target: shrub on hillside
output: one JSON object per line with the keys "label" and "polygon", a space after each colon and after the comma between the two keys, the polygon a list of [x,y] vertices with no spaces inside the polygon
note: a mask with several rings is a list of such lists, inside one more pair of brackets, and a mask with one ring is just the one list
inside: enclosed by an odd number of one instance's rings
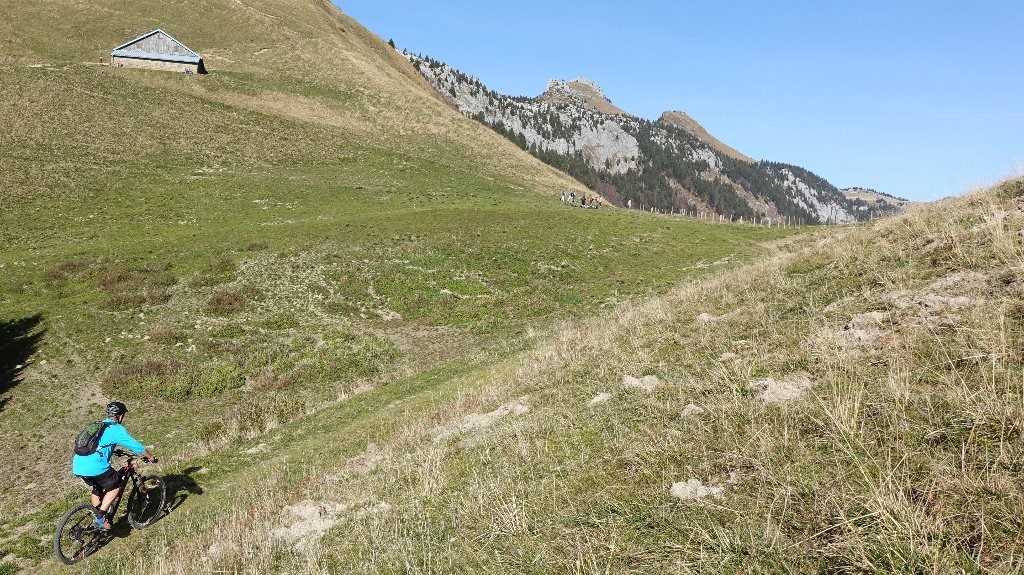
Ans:
{"label": "shrub on hillside", "polygon": [[261,292],[257,288],[249,286],[239,288],[233,287],[219,289],[210,297],[207,303],[206,310],[209,314],[223,316],[230,315],[242,309],[249,300],[257,299],[261,296]]}
{"label": "shrub on hillside", "polygon": [[112,368],[101,378],[101,388],[107,396],[129,399],[151,399],[156,398],[174,401],[212,397],[231,389],[237,388],[244,384],[244,376],[235,366],[220,364],[200,364],[160,358],[146,358]]}

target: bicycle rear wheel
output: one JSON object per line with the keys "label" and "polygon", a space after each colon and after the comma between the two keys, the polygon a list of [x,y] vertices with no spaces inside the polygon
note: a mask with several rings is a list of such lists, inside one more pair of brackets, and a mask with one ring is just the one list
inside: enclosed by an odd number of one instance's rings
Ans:
{"label": "bicycle rear wheel", "polygon": [[56,556],[62,563],[73,564],[83,559],[97,550],[100,544],[103,532],[94,522],[93,507],[85,502],[74,507],[65,514],[58,524],[54,539],[54,549]]}
{"label": "bicycle rear wheel", "polygon": [[139,529],[147,527],[155,522],[162,515],[166,494],[165,482],[157,475],[148,475],[140,478],[134,489],[130,494],[127,503],[127,518],[132,527]]}

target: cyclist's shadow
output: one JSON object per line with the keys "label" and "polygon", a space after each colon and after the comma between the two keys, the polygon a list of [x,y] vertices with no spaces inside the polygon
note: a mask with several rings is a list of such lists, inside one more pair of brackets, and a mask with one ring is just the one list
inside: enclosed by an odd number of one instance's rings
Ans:
{"label": "cyclist's shadow", "polygon": [[170,513],[179,507],[191,495],[200,495],[204,493],[203,489],[195,480],[192,476],[201,470],[201,467],[191,467],[181,471],[181,473],[162,476],[166,487],[165,515]]}

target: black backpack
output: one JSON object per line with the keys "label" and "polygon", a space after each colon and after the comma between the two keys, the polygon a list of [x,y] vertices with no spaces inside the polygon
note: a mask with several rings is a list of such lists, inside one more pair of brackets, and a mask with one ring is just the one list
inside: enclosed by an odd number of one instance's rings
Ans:
{"label": "black backpack", "polygon": [[94,453],[98,450],[101,437],[105,429],[112,423],[105,421],[98,421],[89,425],[82,431],[77,436],[74,443],[74,453],[78,455],[90,455]]}

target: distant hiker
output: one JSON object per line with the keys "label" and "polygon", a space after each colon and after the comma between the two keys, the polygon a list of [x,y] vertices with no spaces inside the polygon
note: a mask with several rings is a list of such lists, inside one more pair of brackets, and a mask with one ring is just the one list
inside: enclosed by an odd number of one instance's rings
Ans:
{"label": "distant hiker", "polygon": [[564,190],[560,192],[560,199],[562,204],[564,204],[566,199],[566,195],[564,191]]}
{"label": "distant hiker", "polygon": [[102,529],[109,530],[111,525],[107,512],[112,504],[124,491],[125,486],[121,473],[111,467],[110,462],[115,446],[120,445],[138,454],[145,460],[157,461],[157,458],[147,451],[145,446],[130,435],[122,424],[128,410],[123,402],[113,401],[106,406],[107,417],[102,421],[95,439],[95,451],[83,455],[76,444],[76,452],[72,459],[72,472],[92,488],[91,504],[98,509],[95,513],[95,524]]}
{"label": "distant hiker", "polygon": [[574,205],[575,203],[575,198],[576,196],[575,191],[571,191],[569,197],[569,201],[570,205]]}

